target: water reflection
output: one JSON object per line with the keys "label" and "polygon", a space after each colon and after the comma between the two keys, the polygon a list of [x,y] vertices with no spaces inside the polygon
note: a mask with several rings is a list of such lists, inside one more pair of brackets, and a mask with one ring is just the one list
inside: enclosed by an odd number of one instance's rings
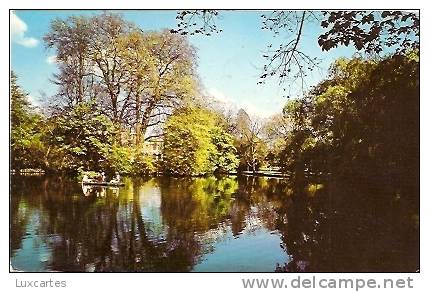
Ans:
{"label": "water reflection", "polygon": [[362,184],[359,180],[346,182],[338,180],[332,180],[312,194],[306,189],[294,186],[292,200],[288,203],[282,205],[278,212],[285,220],[278,225],[278,229],[282,231],[283,246],[291,256],[291,261],[285,265],[277,267],[276,271],[297,272],[318,272],[322,271],[361,272],[416,272],[419,268],[419,237],[418,202],[396,198],[385,188],[380,188],[374,184]]}
{"label": "water reflection", "polygon": [[[413,207],[402,201],[396,201],[386,204],[373,192],[376,199],[363,201],[358,194],[351,199],[351,187],[317,182],[307,183],[298,187],[289,181],[248,176],[238,177],[125,179],[125,187],[114,188],[86,187],[66,179],[43,177],[13,177],[11,192],[11,262],[16,269],[30,271],[157,271],[161,272],[178,271],[401,271],[415,271],[418,267],[418,219]],[[345,196],[336,195],[346,190],[349,195]]]}
{"label": "water reflection", "polygon": [[[252,181],[239,183],[238,178],[230,177],[218,179],[212,178],[178,179],[173,178],[126,180],[125,186],[119,189],[82,186],[71,181],[46,178],[14,178],[12,182],[11,210],[12,222],[11,233],[12,263],[17,269],[30,270],[86,271],[192,271],[196,265],[199,270],[216,270],[216,265],[212,265],[206,255],[215,252],[219,246],[231,240],[237,242],[243,239],[252,242],[252,237],[258,230],[260,238],[271,237],[276,246],[261,263],[248,260],[258,249],[264,249],[264,240],[237,251],[239,262],[248,264],[236,268],[242,270],[259,271],[274,270],[275,264],[287,261],[287,255],[280,247],[280,234],[273,236],[270,232],[275,231],[275,202],[271,200],[263,193],[247,189],[258,183]],[[44,265],[40,265],[41,260],[37,258],[30,261],[19,261],[23,254],[32,253],[38,256],[39,251],[35,248],[36,242],[40,242],[48,252],[50,256],[45,256]],[[234,269],[234,263],[228,263],[229,268]],[[30,217],[38,218],[32,221]]]}

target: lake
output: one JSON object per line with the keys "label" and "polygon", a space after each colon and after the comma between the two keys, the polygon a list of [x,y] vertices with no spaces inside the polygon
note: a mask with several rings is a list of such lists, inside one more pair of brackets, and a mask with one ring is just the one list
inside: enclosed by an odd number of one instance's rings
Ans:
{"label": "lake", "polygon": [[416,271],[419,267],[419,219],[412,204],[392,201],[390,205],[381,200],[359,200],[359,195],[345,198],[338,194],[364,193],[370,195],[381,190],[351,190],[315,181],[298,186],[286,179],[240,176],[196,178],[125,178],[125,187],[115,188],[83,187],[70,179],[45,176],[11,176],[10,213],[10,260],[13,268],[22,271],[98,271],[121,272],[133,271],[150,272],[219,272],[328,271]]}

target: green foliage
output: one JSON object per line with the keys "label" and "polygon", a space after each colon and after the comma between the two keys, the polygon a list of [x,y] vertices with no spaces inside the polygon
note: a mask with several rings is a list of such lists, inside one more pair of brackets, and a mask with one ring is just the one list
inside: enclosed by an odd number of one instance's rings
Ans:
{"label": "green foliage", "polygon": [[420,25],[419,14],[413,11],[385,11],[381,12],[369,11],[332,11],[330,12],[324,12],[324,19],[320,25],[328,31],[319,36],[318,41],[322,50],[329,50],[340,45],[352,45],[359,51],[364,51],[367,53],[379,53],[388,48],[392,47],[398,52],[403,52],[410,49],[417,49],[419,46],[419,31]]}
{"label": "green foliage", "polygon": [[[101,114],[93,103],[80,103],[70,111],[55,119],[55,126],[52,137],[52,141],[60,153],[64,156],[58,166],[59,170],[75,172],[80,169],[87,170],[101,170],[106,163],[116,130],[112,122],[105,116]],[[119,155],[123,153],[114,153]]]}
{"label": "green foliage", "polygon": [[220,127],[216,126],[216,115],[205,109],[190,106],[179,110],[167,121],[164,140],[164,167],[167,172],[176,175],[200,175],[208,173],[221,172],[226,172],[235,169],[237,162],[235,155],[235,149],[232,143],[232,137],[225,132]]}
{"label": "green foliage", "polygon": [[268,150],[266,145],[264,141],[258,137],[255,137],[250,140],[239,140],[236,142],[237,146],[237,151],[240,158],[239,165],[239,169],[242,170],[255,171],[259,169],[265,165],[266,157],[268,154]]}
{"label": "green foliage", "polygon": [[17,83],[17,76],[11,71],[11,157],[11,167],[20,169],[23,168],[34,168],[43,167],[44,155],[44,146],[43,139],[44,137],[43,126],[44,121],[42,116],[34,112],[27,98],[27,94],[23,91]]}
{"label": "green foliage", "polygon": [[340,59],[332,65],[330,77],[314,88],[306,98],[289,102],[284,109],[284,114],[292,122],[290,134],[286,139],[280,158],[285,169],[302,172],[306,168],[313,172],[334,173],[340,176],[353,177],[358,181],[376,178],[394,193],[400,193],[406,195],[416,194],[418,176],[419,138],[419,62],[415,52],[407,56],[395,55],[378,61],[355,58],[350,60]]}
{"label": "green foliage", "polygon": [[133,165],[132,163],[131,173],[135,175],[145,175],[152,174],[157,171],[157,167],[155,162],[152,156],[142,153],[138,152],[134,158]]}
{"label": "green foliage", "polygon": [[157,169],[155,163],[153,159],[150,155],[143,153],[138,149],[131,147],[125,147],[114,144],[110,150],[109,150],[104,169],[110,172],[118,172],[122,174],[135,175],[144,175],[153,174]]}
{"label": "green foliage", "polygon": [[133,150],[127,147],[122,147],[114,144],[108,152],[108,153],[105,165],[107,169],[108,169],[112,172],[118,172],[122,174],[127,174],[133,171]]}
{"label": "green foliage", "polygon": [[233,144],[233,137],[222,129],[218,127],[214,127],[210,132],[211,138],[211,143],[215,146],[213,150],[209,155],[209,161],[214,166],[215,172],[224,173],[235,171],[239,163],[236,153],[237,152]]}
{"label": "green foliage", "polygon": [[237,120],[236,124],[237,132],[235,143],[240,158],[239,167],[240,170],[250,170],[255,171],[265,164],[265,158],[268,153],[266,142],[260,138],[263,131],[264,127],[261,121],[260,121],[255,118],[252,120],[248,114],[244,110],[240,109],[237,115]]}

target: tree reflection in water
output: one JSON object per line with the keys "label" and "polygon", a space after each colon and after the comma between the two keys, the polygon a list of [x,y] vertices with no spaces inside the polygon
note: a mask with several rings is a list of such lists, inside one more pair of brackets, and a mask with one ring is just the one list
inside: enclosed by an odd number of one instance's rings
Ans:
{"label": "tree reflection in water", "polygon": [[296,185],[291,186],[293,195],[290,201],[278,209],[279,217],[284,219],[278,221],[278,227],[282,232],[282,238],[285,248],[291,256],[292,260],[287,264],[277,267],[276,271],[297,272],[327,272],[331,271],[350,272],[416,272],[419,268],[419,236],[418,203],[396,197],[392,197],[387,188],[379,188],[374,184],[363,184],[356,180],[334,180],[330,179],[315,192],[309,192],[309,186],[314,188],[316,184]]}
{"label": "tree reflection in water", "polygon": [[[23,240],[30,237],[39,241],[49,249],[50,253],[46,269],[62,271],[192,271],[205,255],[213,252],[217,242],[222,242],[231,234],[235,239],[257,230],[280,234],[283,248],[292,259],[289,263],[287,255],[280,255],[284,260],[273,265],[270,270],[285,271],[415,271],[418,267],[419,237],[418,218],[414,204],[401,199],[385,201],[382,190],[360,185],[316,182],[307,180],[299,186],[288,180],[244,176],[236,177],[126,179],[125,187],[118,189],[89,189],[82,191],[81,186],[66,179],[13,177],[11,199],[11,262],[24,249]],[[249,266],[254,265],[255,272],[262,270],[249,254]],[[255,243],[255,249],[264,249],[264,243]],[[30,225],[34,225],[35,234],[28,234]],[[32,216],[37,216],[36,224],[30,220]]]}

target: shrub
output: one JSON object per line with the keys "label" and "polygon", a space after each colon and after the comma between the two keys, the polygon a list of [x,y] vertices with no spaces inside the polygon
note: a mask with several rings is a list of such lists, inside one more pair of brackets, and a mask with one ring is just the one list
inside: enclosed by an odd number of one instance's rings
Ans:
{"label": "shrub", "polygon": [[127,147],[125,147],[114,145],[110,151],[106,160],[106,165],[105,169],[112,172],[118,172],[122,174],[128,174],[132,172],[133,166],[133,150]]}
{"label": "shrub", "polygon": [[149,155],[139,152],[135,155],[133,163],[132,164],[131,173],[134,175],[144,175],[151,174],[155,172],[156,172],[157,168],[154,163],[154,159]]}

